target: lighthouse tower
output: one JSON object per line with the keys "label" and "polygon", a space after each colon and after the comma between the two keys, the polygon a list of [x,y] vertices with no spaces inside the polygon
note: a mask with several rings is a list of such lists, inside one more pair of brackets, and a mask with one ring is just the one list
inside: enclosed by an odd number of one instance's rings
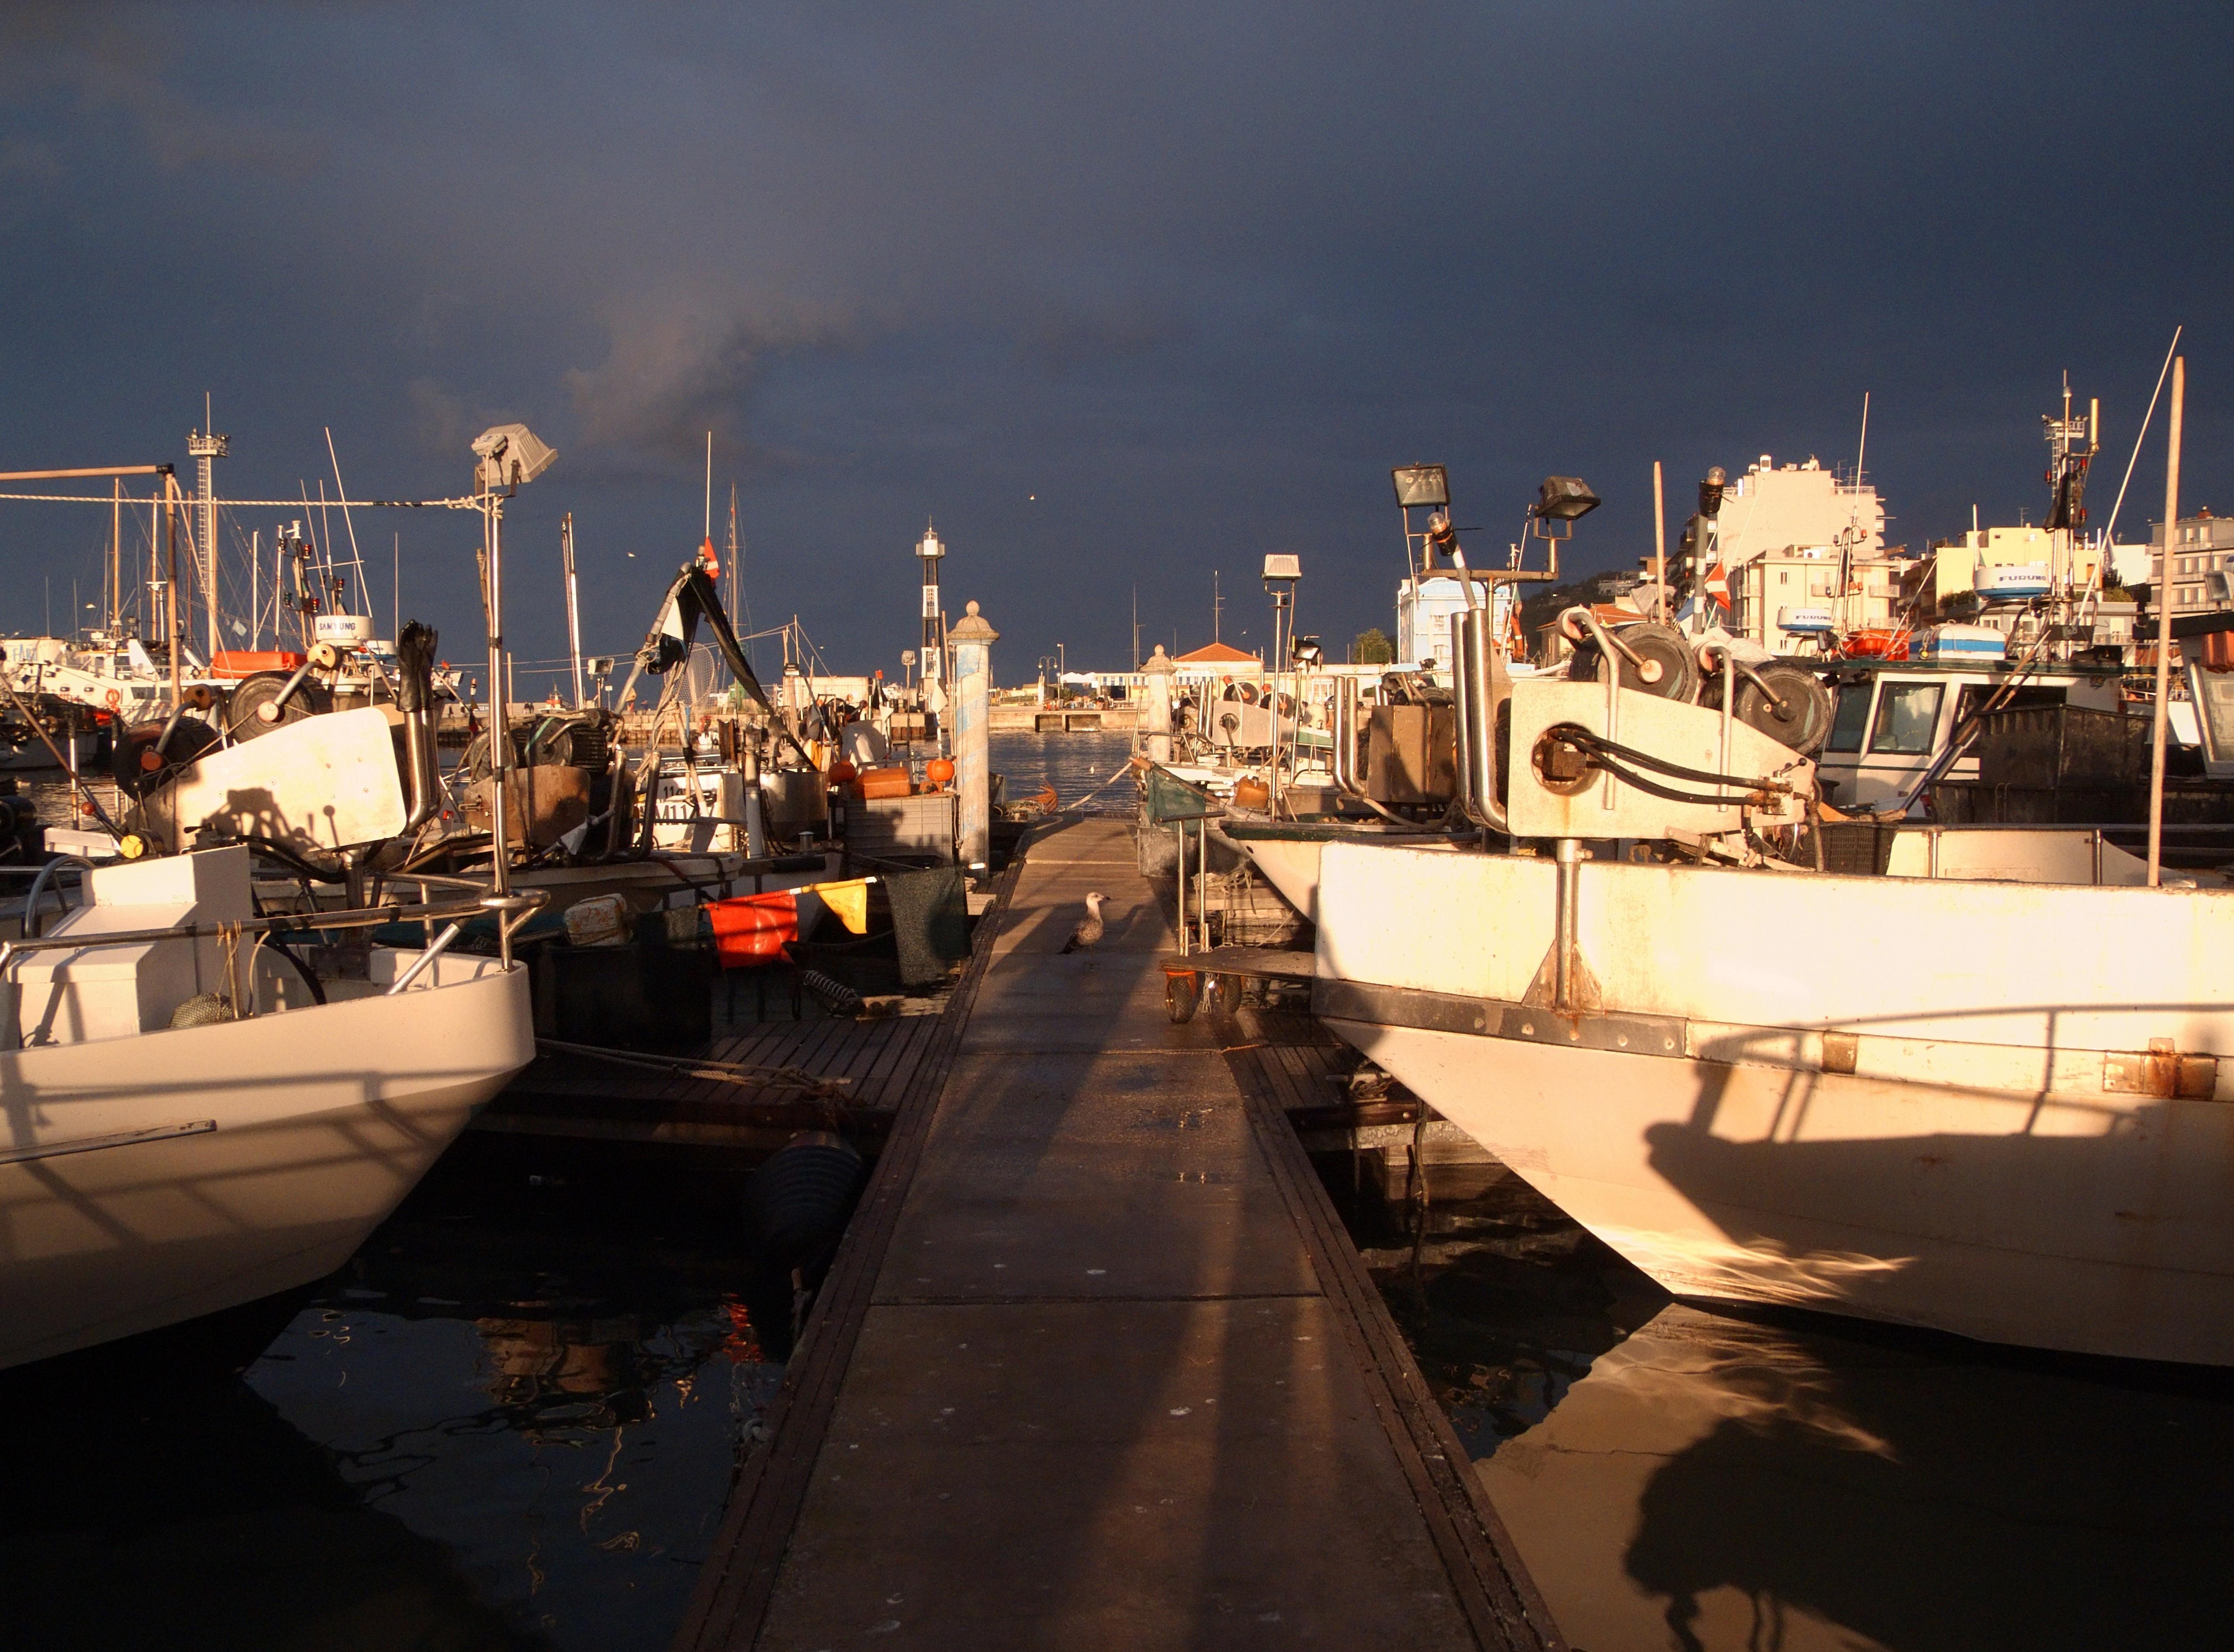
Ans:
{"label": "lighthouse tower", "polygon": [[939,565],[946,549],[928,520],[925,533],[914,548],[922,565],[923,605],[922,677],[928,695],[930,684],[941,679],[944,642],[939,592]]}
{"label": "lighthouse tower", "polygon": [[206,615],[208,656],[212,661],[220,646],[218,571],[217,520],[212,483],[213,460],[228,455],[229,436],[212,432],[190,431],[186,442],[188,454],[196,460],[199,552],[201,576]]}

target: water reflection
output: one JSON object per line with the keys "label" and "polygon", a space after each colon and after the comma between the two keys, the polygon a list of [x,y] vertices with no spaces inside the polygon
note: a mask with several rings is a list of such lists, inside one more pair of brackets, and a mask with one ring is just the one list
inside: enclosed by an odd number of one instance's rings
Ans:
{"label": "water reflection", "polygon": [[4,1590],[8,1644],[47,1649],[442,1648],[473,1650],[548,1646],[480,1598],[471,1577],[446,1547],[363,1500],[330,1453],[287,1420],[272,1404],[237,1381],[180,1394],[151,1380],[133,1394],[112,1394],[96,1404],[51,1407],[35,1418],[17,1418],[0,1471],[0,1590]]}
{"label": "water reflection", "polygon": [[43,1407],[34,1440],[8,1456],[0,1489],[10,1644],[27,1622],[26,1646],[662,1649],[671,1636],[718,1523],[734,1464],[781,1380],[735,1287],[748,1272],[733,1182],[680,1187],[672,1173],[467,1139],[237,1381],[179,1387],[164,1369],[116,1371],[107,1393]]}
{"label": "water reflection", "polygon": [[2035,1355],[1804,1315],[1737,1316],[1673,1302],[1519,1182],[1505,1177],[1480,1198],[1432,1210],[1418,1242],[1377,1205],[1355,1213],[1353,1227],[1425,1373],[1437,1388],[1564,1631],[1578,1649],[1852,1649],[2185,1647],[2224,1644],[2234,1593],[2223,1558],[2234,1530],[2223,1466],[2234,1453],[2234,1384],[2221,1374]]}

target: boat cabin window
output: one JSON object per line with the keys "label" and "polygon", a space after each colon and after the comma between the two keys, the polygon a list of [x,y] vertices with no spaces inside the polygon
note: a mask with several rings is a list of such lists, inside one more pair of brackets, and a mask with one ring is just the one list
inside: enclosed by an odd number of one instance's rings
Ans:
{"label": "boat cabin window", "polygon": [[1869,746],[1871,752],[1905,754],[1923,754],[1930,753],[1945,685],[1935,682],[1895,682],[1884,683]]}
{"label": "boat cabin window", "polygon": [[1827,749],[1833,752],[1859,752],[1868,724],[1871,702],[1875,685],[1874,681],[1866,679],[1842,685],[1838,691],[1832,728],[1827,741]]}

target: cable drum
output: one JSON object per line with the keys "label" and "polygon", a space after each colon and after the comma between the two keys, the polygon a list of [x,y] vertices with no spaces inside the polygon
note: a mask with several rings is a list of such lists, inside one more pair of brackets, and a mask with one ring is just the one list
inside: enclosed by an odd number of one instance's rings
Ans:
{"label": "cable drum", "polygon": [[1814,757],[1828,738],[1835,707],[1829,690],[1812,671],[1789,662],[1773,661],[1754,669],[1760,682],[1741,675],[1734,709],[1734,718],[1806,757]]}
{"label": "cable drum", "polygon": [[134,799],[143,797],[160,782],[219,743],[217,732],[198,718],[182,715],[178,718],[168,745],[160,754],[156,749],[166,725],[151,722],[121,731],[114,738],[111,754],[113,775],[121,791]]}
{"label": "cable drum", "polygon": [[[1691,703],[1698,697],[1702,677],[1689,641],[1671,627],[1649,622],[1623,626],[1610,634],[1615,642],[1642,659],[1659,665],[1656,681],[1647,682],[1637,663],[1616,650],[1619,664],[1621,686],[1661,698]],[[1577,647],[1577,666],[1570,670],[1571,678],[1586,676],[1602,682],[1605,680],[1606,661],[1594,642]]]}
{"label": "cable drum", "polygon": [[282,707],[278,702],[291,675],[262,672],[245,679],[230,692],[224,715],[226,734],[236,741],[252,740],[284,726],[305,720],[330,708],[326,689],[306,679]]}

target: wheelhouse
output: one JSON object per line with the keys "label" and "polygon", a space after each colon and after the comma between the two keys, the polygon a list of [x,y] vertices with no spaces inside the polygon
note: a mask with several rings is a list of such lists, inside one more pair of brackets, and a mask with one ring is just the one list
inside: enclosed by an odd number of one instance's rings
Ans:
{"label": "wheelhouse", "polygon": [[[1854,661],[1839,663],[1825,675],[1837,698],[1832,729],[1819,760],[1818,774],[1826,800],[1839,809],[1882,808],[1907,796],[1975,711],[1999,690],[2010,688],[2003,709],[2067,705],[2112,712],[2120,709],[2120,678],[2114,670],[2081,671],[2065,665],[2035,666],[2020,676],[2007,663],[1950,665]],[[1978,761],[1974,749],[1954,762],[1940,778],[1956,781],[1977,780]]]}

